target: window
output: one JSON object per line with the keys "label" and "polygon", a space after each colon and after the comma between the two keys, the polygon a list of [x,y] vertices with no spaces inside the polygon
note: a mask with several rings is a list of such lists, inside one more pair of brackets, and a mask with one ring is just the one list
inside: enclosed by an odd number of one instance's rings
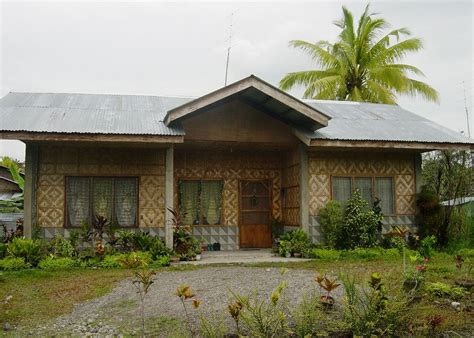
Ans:
{"label": "window", "polygon": [[135,177],[67,177],[66,184],[67,225],[73,227],[80,227],[84,221],[91,225],[96,215],[104,216],[111,222],[119,227],[132,227],[137,225],[138,185],[138,179]]}
{"label": "window", "polygon": [[221,223],[222,198],[223,182],[221,181],[183,180],[179,182],[179,204],[182,215],[183,224],[188,225],[216,225]]}
{"label": "window", "polygon": [[380,205],[383,213],[387,215],[392,215],[395,213],[393,184],[393,177],[338,177],[334,176],[332,179],[332,199],[340,202],[343,208],[347,205],[347,201],[351,196],[352,192],[357,188],[360,192],[362,197],[367,201],[369,206],[372,206],[374,202],[377,198],[381,200]]}

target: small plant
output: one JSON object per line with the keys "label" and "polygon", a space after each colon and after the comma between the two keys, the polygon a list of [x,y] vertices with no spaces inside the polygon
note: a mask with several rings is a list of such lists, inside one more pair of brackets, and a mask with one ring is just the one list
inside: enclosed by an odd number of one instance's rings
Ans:
{"label": "small plant", "polygon": [[41,259],[45,254],[45,249],[41,241],[37,240],[33,240],[21,238],[14,238],[8,246],[8,254],[14,257],[23,258],[25,262],[30,264],[35,267]]}
{"label": "small plant", "polygon": [[431,337],[435,337],[439,327],[443,324],[444,320],[445,320],[443,316],[439,314],[435,314],[426,317],[426,321],[428,328],[428,336]]}
{"label": "small plant", "polygon": [[126,268],[127,269],[131,269],[142,268],[148,265],[151,261],[151,257],[149,253],[145,252],[131,252],[131,253],[121,256],[118,260],[122,267]]}
{"label": "small plant", "polygon": [[431,258],[433,254],[434,250],[434,246],[436,245],[437,241],[436,237],[433,235],[424,238],[420,241],[418,250],[421,256],[424,257]]}
{"label": "small plant", "polygon": [[[180,300],[184,310],[186,318],[186,322],[191,336],[194,336],[194,331],[189,313],[186,306],[186,301],[195,297],[195,295],[192,291],[191,287],[187,285],[182,285],[177,288],[175,295],[179,297]],[[200,302],[195,299],[193,299],[193,307],[197,309],[199,307],[200,303]]]}
{"label": "small plant", "polygon": [[139,271],[135,271],[134,278],[132,282],[136,288],[139,295],[140,301],[140,307],[142,327],[142,333],[145,337],[145,307],[144,303],[147,295],[151,286],[154,282],[154,276],[156,275],[156,271],[143,269]]}
{"label": "small plant", "polygon": [[76,256],[76,252],[75,248],[71,242],[63,237],[58,235],[57,235],[50,241],[49,246],[49,251],[55,256],[62,257],[66,257],[70,258]]}
{"label": "small plant", "polygon": [[241,301],[237,300],[235,300],[228,305],[228,311],[230,315],[234,321],[236,327],[236,331],[239,336],[240,334],[239,322],[240,320],[240,315],[244,305]]}
{"label": "small plant", "polygon": [[48,257],[43,259],[39,262],[38,266],[40,269],[49,270],[64,270],[72,268],[76,266],[76,262],[74,259],[67,257],[56,257],[52,255]]}
{"label": "small plant", "polygon": [[154,239],[152,236],[150,236],[149,232],[144,232],[140,231],[135,233],[134,234],[132,238],[133,245],[136,250],[143,251],[147,251],[149,250]]}
{"label": "small plant", "polygon": [[333,297],[331,296],[331,292],[338,288],[341,284],[337,283],[336,284],[336,279],[332,280],[325,276],[324,277],[318,276],[316,276],[315,281],[318,283],[320,290],[322,289],[326,291],[326,294],[320,296],[320,300],[322,305],[327,307],[331,307],[334,305],[335,301]]}
{"label": "small plant", "polygon": [[6,257],[8,258],[0,259],[0,270],[10,271],[14,271],[19,270],[30,268],[31,266],[29,263],[25,262],[24,258],[20,257]]}
{"label": "small plant", "polygon": [[459,254],[455,256],[455,260],[456,268],[459,272],[460,270],[461,272],[462,266],[465,260],[464,259],[461,255],[460,255]]}
{"label": "small plant", "polygon": [[125,252],[129,252],[133,250],[134,248],[134,238],[135,234],[133,231],[129,230],[122,230],[117,232],[116,243],[115,243],[121,251]]}
{"label": "small plant", "polygon": [[426,285],[424,289],[429,295],[440,298],[447,297],[458,300],[463,298],[466,293],[462,287],[453,287],[445,283],[441,282],[434,282]]}

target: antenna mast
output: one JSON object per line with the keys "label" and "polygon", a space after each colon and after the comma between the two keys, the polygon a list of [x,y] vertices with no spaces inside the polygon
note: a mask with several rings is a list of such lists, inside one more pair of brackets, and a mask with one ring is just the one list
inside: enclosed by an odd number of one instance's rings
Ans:
{"label": "antenna mast", "polygon": [[233,21],[234,15],[236,11],[235,11],[230,14],[229,34],[228,41],[229,44],[227,50],[226,66],[225,71],[225,79],[224,86],[228,85],[227,84],[228,76],[228,72],[230,56],[230,51],[232,47],[233,27]]}
{"label": "antenna mast", "polygon": [[470,138],[471,137],[470,128],[469,114],[467,106],[466,97],[466,90],[465,81],[463,81],[463,85],[464,99],[465,109],[467,124],[468,137]]}

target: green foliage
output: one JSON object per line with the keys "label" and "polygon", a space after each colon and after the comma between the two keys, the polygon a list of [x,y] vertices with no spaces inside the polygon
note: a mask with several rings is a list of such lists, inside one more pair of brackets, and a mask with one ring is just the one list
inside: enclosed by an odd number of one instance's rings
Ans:
{"label": "green foliage", "polygon": [[123,251],[128,252],[133,250],[134,246],[134,244],[135,232],[134,232],[130,230],[119,230],[117,233],[116,244],[122,252]]}
{"label": "green foliage", "polygon": [[429,283],[425,285],[424,290],[432,296],[441,298],[446,297],[452,299],[458,300],[463,298],[467,294],[462,287],[453,287],[445,283],[441,282],[432,282],[434,283]]}
{"label": "green foliage", "polygon": [[25,259],[21,257],[7,257],[3,259],[0,259],[0,270],[10,271],[14,271],[19,270],[30,268],[31,266],[29,263],[25,262]]}
{"label": "green foliage", "polygon": [[8,246],[8,255],[19,258],[24,258],[25,261],[35,267],[41,259],[45,256],[45,247],[40,240],[33,240],[21,238],[15,238]]}
{"label": "green foliage", "polygon": [[401,336],[408,326],[409,312],[407,311],[408,301],[404,295],[396,296],[396,290],[389,290],[378,273],[373,273],[369,281],[369,288],[360,288],[355,284],[355,280],[347,277],[343,279],[343,283],[346,294],[347,303],[344,310],[344,317],[353,336]]}
{"label": "green foliage", "polygon": [[423,237],[431,235],[437,235],[442,225],[444,217],[444,210],[442,209],[438,195],[432,190],[426,186],[423,186],[420,193],[417,194],[416,203],[419,210],[416,217],[416,221],[419,226],[418,230],[419,234]]}
{"label": "green foliage", "polygon": [[434,246],[436,245],[437,241],[436,237],[432,235],[424,238],[420,241],[418,250],[420,254],[422,257],[431,258],[433,254],[434,250]]}
{"label": "green foliage", "polygon": [[162,257],[168,257],[170,256],[172,252],[160,238],[156,237],[155,237],[151,243],[148,251],[149,251],[151,255],[153,260],[155,260]]}
{"label": "green foliage", "polygon": [[121,254],[115,254],[113,255],[105,255],[103,259],[103,260],[98,263],[98,267],[105,268],[118,268],[122,267],[122,264],[120,262],[120,258],[121,260],[124,256]]}
{"label": "green foliage", "polygon": [[120,255],[121,256],[117,258],[121,266],[128,269],[141,268],[145,267],[151,263],[152,262],[152,258],[150,253],[148,252],[144,252],[136,251],[138,252],[133,252]]}
{"label": "green foliage", "polygon": [[338,234],[337,243],[337,247],[343,249],[352,249],[358,247],[372,247],[376,245],[378,240],[378,227],[383,218],[382,215],[369,208],[366,201],[362,198],[359,190],[357,188],[350,199],[348,200],[343,223],[342,222],[341,230]]}
{"label": "green foliage", "polygon": [[324,40],[313,43],[300,40],[291,41],[289,45],[306,53],[320,66],[319,70],[300,71],[287,74],[280,82],[280,89],[289,90],[295,86],[300,85],[306,87],[302,98],[356,101],[395,104],[397,96],[401,94],[414,96],[418,95],[425,99],[432,101],[438,101],[438,93],[426,83],[414,79],[413,75],[419,76],[424,74],[417,68],[403,63],[403,59],[406,54],[420,50],[422,46],[421,40],[417,38],[408,38],[401,41],[402,36],[411,36],[407,28],[396,29],[382,35],[382,31],[388,27],[388,23],[383,19],[376,17],[374,13],[370,13],[368,5],[355,28],[353,14],[343,6],[343,18],[334,24],[341,30],[337,40],[334,44]]}
{"label": "green foliage", "polygon": [[133,245],[135,250],[142,251],[148,251],[150,247],[152,242],[154,241],[154,237],[150,236],[149,232],[140,231],[135,233],[132,239],[133,241]]}
{"label": "green foliage", "polygon": [[0,259],[4,258],[6,256],[7,252],[7,245],[5,243],[1,243],[0,241]]}
{"label": "green foliage", "polygon": [[465,248],[463,249],[458,250],[457,254],[462,256],[463,257],[474,258],[474,249]]}
{"label": "green foliage", "polygon": [[337,260],[341,258],[342,251],[332,249],[328,249],[312,248],[314,249],[309,249],[306,253],[305,257],[311,258],[325,260]]}
{"label": "green foliage", "polygon": [[73,258],[67,257],[62,257],[48,256],[40,261],[38,265],[39,268],[46,270],[64,270],[69,269],[75,267],[77,262]]}
{"label": "green foliage", "polygon": [[293,255],[294,253],[303,254],[310,247],[311,242],[308,236],[304,230],[298,229],[299,230],[294,230],[286,232],[281,236],[278,245],[278,251],[281,256],[286,256],[288,253]]}
{"label": "green foliage", "polygon": [[76,256],[77,252],[76,252],[75,248],[71,242],[63,237],[58,235],[57,235],[50,241],[49,245],[49,249],[52,254],[59,257],[65,257],[70,258]]}
{"label": "green foliage", "polygon": [[338,234],[340,231],[343,224],[344,219],[344,215],[343,210],[339,202],[335,201],[329,201],[324,208],[321,209],[319,215],[319,223],[320,223],[325,245],[331,248],[335,247],[337,242]]}
{"label": "green foliage", "polygon": [[329,325],[325,325],[328,321],[328,317],[322,309],[319,295],[315,294],[304,295],[301,302],[293,313],[294,323],[294,332],[297,337],[311,337],[315,336],[319,333],[325,332],[325,328]]}
{"label": "green foliage", "polygon": [[19,212],[23,211],[24,205],[24,180],[21,174],[20,175],[20,170],[18,164],[12,160],[6,157],[2,157],[2,163],[9,169],[11,177],[12,177],[13,181],[17,184],[21,191],[20,196],[6,200],[0,200],[0,213],[10,213]]}

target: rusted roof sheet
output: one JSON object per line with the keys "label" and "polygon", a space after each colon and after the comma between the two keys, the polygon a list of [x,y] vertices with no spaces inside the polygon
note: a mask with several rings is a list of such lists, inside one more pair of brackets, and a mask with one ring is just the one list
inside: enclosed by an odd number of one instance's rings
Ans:
{"label": "rusted roof sheet", "polygon": [[305,102],[331,117],[327,126],[314,132],[308,132],[308,136],[312,139],[361,141],[390,141],[413,142],[446,143],[453,143],[474,144],[474,140],[466,137],[461,134],[408,111],[397,105],[350,102],[326,101],[307,100]]}

